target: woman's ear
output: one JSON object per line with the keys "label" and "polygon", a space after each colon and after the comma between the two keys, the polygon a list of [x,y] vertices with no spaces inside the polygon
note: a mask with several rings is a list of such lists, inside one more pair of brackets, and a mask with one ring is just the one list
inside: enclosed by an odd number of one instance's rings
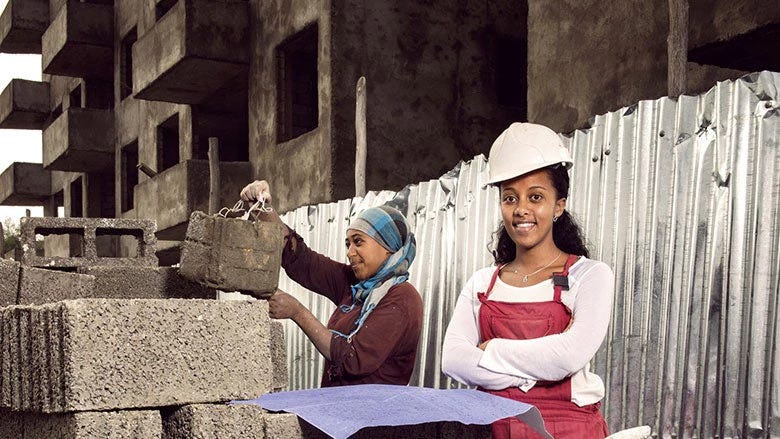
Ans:
{"label": "woman's ear", "polygon": [[564,213],[566,205],[566,198],[561,198],[556,201],[556,205],[554,211],[554,216],[558,218]]}

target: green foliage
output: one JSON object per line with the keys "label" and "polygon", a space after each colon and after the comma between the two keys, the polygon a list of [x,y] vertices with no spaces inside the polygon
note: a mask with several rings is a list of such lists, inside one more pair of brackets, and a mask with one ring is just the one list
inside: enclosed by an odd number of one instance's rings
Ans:
{"label": "green foliage", "polygon": [[3,235],[4,251],[7,252],[10,250],[19,246],[19,240],[20,232],[18,222],[18,220],[14,221],[14,220],[10,218],[6,218],[2,223],[3,227]]}

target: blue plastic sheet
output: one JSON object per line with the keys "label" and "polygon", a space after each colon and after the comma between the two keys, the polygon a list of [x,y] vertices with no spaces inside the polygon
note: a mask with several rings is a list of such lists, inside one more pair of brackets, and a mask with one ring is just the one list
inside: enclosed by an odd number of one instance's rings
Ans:
{"label": "blue plastic sheet", "polygon": [[231,404],[256,404],[269,411],[281,411],[293,413],[332,437],[337,439],[346,438],[365,427],[396,426],[451,421],[467,424],[488,424],[503,418],[515,416],[546,437],[553,438],[546,432],[539,410],[531,405],[474,390],[464,389],[443,390],[408,386],[368,384],[264,394],[253,400],[235,401]]}

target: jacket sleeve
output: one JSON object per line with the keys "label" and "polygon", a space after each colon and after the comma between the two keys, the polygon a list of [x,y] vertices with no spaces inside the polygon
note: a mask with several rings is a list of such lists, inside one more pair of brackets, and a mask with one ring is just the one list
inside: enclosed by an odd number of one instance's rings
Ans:
{"label": "jacket sleeve", "polygon": [[291,229],[282,253],[282,266],[289,277],[305,288],[328,298],[337,305],[341,302],[344,295],[350,291],[350,285],[356,282],[353,272],[348,265],[335,261],[310,249],[296,232]]}
{"label": "jacket sleeve", "polygon": [[481,341],[477,321],[478,300],[475,289],[480,274],[478,271],[467,283],[461,292],[444,338],[442,357],[442,371],[448,376],[462,383],[472,386],[478,386],[492,390],[498,390],[512,387],[531,386],[535,383],[527,377],[514,375],[510,373],[492,371],[479,365],[480,360],[484,353],[478,347]]}
{"label": "jacket sleeve", "polygon": [[614,276],[611,269],[604,263],[599,262],[588,268],[578,281],[576,297],[572,308],[573,320],[571,327],[563,333],[527,340],[492,339],[479,362],[480,366],[493,372],[534,377],[538,380],[557,381],[567,377],[582,369],[593,357],[605,338],[610,318],[614,288]]}

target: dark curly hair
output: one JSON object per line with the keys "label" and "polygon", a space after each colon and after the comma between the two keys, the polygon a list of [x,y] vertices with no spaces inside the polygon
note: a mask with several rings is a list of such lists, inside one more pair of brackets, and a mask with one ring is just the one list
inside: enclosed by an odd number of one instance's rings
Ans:
{"label": "dark curly hair", "polygon": [[[563,214],[553,223],[553,241],[558,248],[567,253],[582,256],[589,257],[589,253],[584,241],[581,229],[568,211],[564,210]],[[494,234],[494,239],[498,235],[496,248],[492,252],[496,264],[503,264],[513,261],[516,255],[516,245],[509,236],[502,222]],[[543,168],[550,177],[556,192],[556,199],[567,198],[568,196],[570,182],[568,173],[565,167],[558,165]]]}

